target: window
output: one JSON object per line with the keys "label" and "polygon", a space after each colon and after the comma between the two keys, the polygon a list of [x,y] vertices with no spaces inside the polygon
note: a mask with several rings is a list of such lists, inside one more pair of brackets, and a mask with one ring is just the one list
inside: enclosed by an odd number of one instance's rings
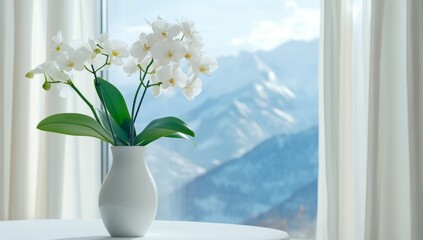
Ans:
{"label": "window", "polygon": [[[169,21],[185,17],[194,20],[198,29],[207,41],[205,51],[218,59],[220,67],[212,76],[203,78],[203,93],[190,103],[178,92],[165,94],[156,99],[150,94],[143,104],[138,128],[155,118],[171,115],[175,115],[186,121],[196,131],[195,146],[187,141],[161,140],[150,145],[147,151],[149,166],[158,187],[160,201],[157,219],[171,219],[246,224],[277,228],[288,231],[293,238],[312,238],[314,234],[317,204],[318,108],[318,62],[319,0],[279,1],[275,0],[257,1],[194,1],[190,0],[174,1],[128,1],[108,0],[108,30],[111,38],[118,37],[128,42],[135,42],[140,32],[150,32],[145,20],[154,20],[158,15]],[[136,77],[128,77],[112,68],[109,72],[109,79],[122,88],[126,99],[132,99],[137,82]]]}

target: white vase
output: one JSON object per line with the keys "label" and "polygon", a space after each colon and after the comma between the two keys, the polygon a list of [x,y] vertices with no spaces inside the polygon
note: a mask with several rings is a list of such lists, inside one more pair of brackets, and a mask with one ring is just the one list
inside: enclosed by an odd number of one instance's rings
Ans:
{"label": "white vase", "polygon": [[112,146],[111,149],[113,157],[113,161],[112,166],[102,185],[99,196],[99,207],[102,220],[107,230],[112,237],[140,237],[146,234],[154,219],[157,211],[157,191],[155,183],[152,177],[145,160],[145,147],[137,146]]}

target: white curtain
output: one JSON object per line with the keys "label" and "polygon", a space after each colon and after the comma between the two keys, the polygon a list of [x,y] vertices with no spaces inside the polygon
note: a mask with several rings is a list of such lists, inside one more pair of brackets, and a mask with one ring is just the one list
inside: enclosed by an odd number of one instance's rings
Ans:
{"label": "white curtain", "polygon": [[316,236],[318,240],[380,240],[384,239],[419,240],[423,239],[423,0],[326,0],[322,2],[322,20],[320,76],[319,186],[317,231]]}
{"label": "white curtain", "polygon": [[[45,117],[57,112],[77,112],[90,113],[76,95],[71,93],[65,98],[61,98],[56,88],[46,92],[41,87],[43,80],[38,78],[28,79],[24,77],[25,73],[46,60],[51,44],[51,36],[62,30],[65,39],[85,39],[98,35],[100,27],[100,1],[93,0],[1,0],[0,6],[0,148],[0,220],[15,219],[50,218],[73,218],[97,216],[97,196],[100,183],[100,141],[81,137],[70,137],[36,130],[37,123]],[[78,87],[94,102],[94,96],[90,78],[80,75],[74,75]]]}

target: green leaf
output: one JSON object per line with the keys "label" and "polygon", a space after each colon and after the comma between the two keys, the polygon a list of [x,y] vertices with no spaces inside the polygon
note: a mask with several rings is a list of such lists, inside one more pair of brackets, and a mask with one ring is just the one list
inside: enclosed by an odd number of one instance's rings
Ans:
{"label": "green leaf", "polygon": [[150,128],[162,128],[166,129],[173,130],[177,132],[183,133],[192,137],[195,137],[195,133],[189,128],[185,122],[178,118],[174,117],[166,117],[162,118],[156,119],[149,123],[144,130]]}
{"label": "green leaf", "polygon": [[68,135],[81,136],[91,136],[110,143],[114,143],[112,137],[105,131],[101,125],[92,118],[88,116],[82,114],[74,113],[63,113],[57,114],[47,117],[38,124],[37,128],[44,131],[59,133]]}
{"label": "green leaf", "polygon": [[165,137],[170,138],[178,138],[190,140],[192,143],[192,144],[196,146],[196,143],[190,138],[186,135],[181,133],[177,133],[173,134]]}
{"label": "green leaf", "polygon": [[178,138],[190,140],[190,138],[186,135],[182,133],[178,133],[180,132],[173,134],[167,136],[165,137],[172,138]]}
{"label": "green leaf", "polygon": [[130,133],[130,128],[132,121],[124,98],[120,91],[111,83],[101,78],[97,77],[97,82],[98,84],[96,88],[98,94],[100,98],[100,94],[99,91],[100,89],[104,99],[104,103],[106,108],[110,115],[122,129],[126,132],[129,137]]}
{"label": "green leaf", "polygon": [[[115,122],[113,118],[109,115],[109,119],[110,119],[113,130],[113,131],[118,139],[120,143],[119,145],[129,145],[129,138],[127,133]],[[111,131],[108,123],[105,111],[98,109],[97,110],[99,117],[101,123],[104,127],[110,134],[111,136]]]}
{"label": "green leaf", "polygon": [[135,138],[135,145],[139,145],[144,146],[162,137],[181,138],[188,138],[188,136],[194,137],[195,133],[188,127],[186,123],[179,119],[175,117],[167,117],[154,120],[146,126],[144,130]]}

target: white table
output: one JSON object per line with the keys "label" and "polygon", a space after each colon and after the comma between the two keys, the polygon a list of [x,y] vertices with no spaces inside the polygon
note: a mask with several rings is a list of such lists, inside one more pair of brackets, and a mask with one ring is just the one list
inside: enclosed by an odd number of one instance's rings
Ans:
{"label": "white table", "polygon": [[0,221],[0,240],[47,240],[51,239],[62,240],[95,240],[112,239],[131,240],[135,239],[150,240],[289,240],[288,234],[282,231],[266,228],[240,225],[174,221],[155,221],[146,236],[142,238],[111,238],[102,224],[101,220],[27,220],[23,221]]}

